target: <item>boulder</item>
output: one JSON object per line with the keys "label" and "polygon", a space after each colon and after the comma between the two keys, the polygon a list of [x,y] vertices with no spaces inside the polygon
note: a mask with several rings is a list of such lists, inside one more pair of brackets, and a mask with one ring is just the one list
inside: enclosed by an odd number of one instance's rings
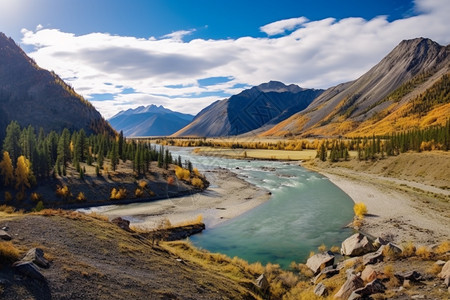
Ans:
{"label": "boulder", "polygon": [[411,282],[418,282],[422,280],[423,279],[421,274],[419,272],[415,271],[407,271],[409,272],[397,273],[393,275],[402,283],[406,280],[408,280]]}
{"label": "boulder", "polygon": [[388,242],[382,238],[381,237],[377,237],[379,238],[375,239],[374,244],[373,242],[374,247],[378,248],[384,245],[388,244]]}
{"label": "boulder", "polygon": [[1,240],[10,241],[12,238],[5,230],[1,229],[0,230],[0,238]]}
{"label": "boulder", "polygon": [[369,295],[380,293],[384,293],[386,289],[386,288],[383,284],[379,279],[376,279],[369,283],[365,286],[361,288],[354,290],[348,299],[349,300],[363,299],[367,299]]}
{"label": "boulder", "polygon": [[314,278],[313,283],[316,284],[325,278],[329,278],[339,273],[339,270],[338,270],[332,266],[329,266],[325,268]]}
{"label": "boulder", "polygon": [[327,251],[327,252],[315,254],[307,260],[306,265],[312,270],[315,275],[319,273],[322,269],[326,267],[331,266],[334,264],[334,255],[331,251]]}
{"label": "boulder", "polygon": [[369,253],[363,256],[363,264],[366,265],[371,264],[375,264],[379,262],[383,261],[384,256],[382,252],[378,250],[378,251],[371,253]]}
{"label": "boulder", "polygon": [[118,217],[110,221],[115,224],[121,228],[129,232],[133,232],[132,231],[129,227],[130,223],[131,222],[127,220],[120,217]]}
{"label": "boulder", "polygon": [[314,294],[320,297],[324,297],[328,295],[328,290],[326,286],[324,284],[320,283],[319,284],[315,286],[314,290]]}
{"label": "boulder", "polygon": [[265,275],[263,274],[261,274],[256,280],[256,282],[255,282],[258,287],[259,288],[263,291],[266,291],[269,287],[269,283]]}
{"label": "boulder", "polygon": [[46,279],[34,264],[34,263],[27,261],[20,261],[13,264],[13,268],[16,272],[25,276],[29,278],[34,279],[41,281],[46,281]]}
{"label": "boulder", "polygon": [[439,277],[444,279],[444,283],[448,288],[450,284],[450,260],[443,265],[441,272],[438,275]]}
{"label": "boulder", "polygon": [[361,279],[366,282],[371,282],[377,278],[377,272],[370,266],[366,266],[361,275]]}
{"label": "boulder", "polygon": [[342,244],[341,249],[341,253],[342,255],[351,256],[360,256],[365,254],[371,252],[375,251],[375,249],[368,237],[360,233],[356,233],[350,237],[345,240]]}
{"label": "boulder", "polygon": [[336,299],[348,299],[353,292],[354,291],[362,287],[364,287],[364,283],[362,279],[358,276],[354,275],[347,279],[347,280],[341,287],[334,297]]}
{"label": "boulder", "polygon": [[388,244],[381,246],[379,250],[377,251],[381,251],[383,253],[390,253],[394,255],[395,256],[399,256],[403,251],[400,247],[394,244],[389,242]]}
{"label": "boulder", "polygon": [[49,268],[50,264],[44,257],[44,252],[42,249],[38,248],[33,248],[29,250],[25,256],[21,261],[26,262],[32,262],[36,265],[43,268]]}

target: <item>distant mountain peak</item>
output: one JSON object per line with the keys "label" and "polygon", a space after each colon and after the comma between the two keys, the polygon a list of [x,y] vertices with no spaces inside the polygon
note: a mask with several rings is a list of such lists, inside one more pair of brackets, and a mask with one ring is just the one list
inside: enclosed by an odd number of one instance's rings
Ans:
{"label": "distant mountain peak", "polygon": [[277,81],[270,81],[266,83],[263,83],[255,87],[254,88],[266,93],[269,92],[280,92],[278,93],[285,92],[297,93],[299,92],[304,90],[306,90],[294,84],[286,85],[284,83]]}

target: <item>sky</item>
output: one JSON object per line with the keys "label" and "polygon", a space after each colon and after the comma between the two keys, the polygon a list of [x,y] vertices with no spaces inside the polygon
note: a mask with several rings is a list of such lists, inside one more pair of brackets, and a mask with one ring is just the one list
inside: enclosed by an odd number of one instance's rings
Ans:
{"label": "sky", "polygon": [[181,112],[195,114],[214,101],[226,98],[247,88],[272,80],[282,81],[287,84],[297,84],[305,88],[325,88],[356,79],[377,63],[404,39],[427,37],[445,46],[450,43],[450,0],[380,0],[374,1],[348,0],[282,0],[272,1],[226,0],[127,0],[0,0],[0,31],[11,37],[43,68],[54,71],[88,100],[108,119],[121,110],[154,104]]}

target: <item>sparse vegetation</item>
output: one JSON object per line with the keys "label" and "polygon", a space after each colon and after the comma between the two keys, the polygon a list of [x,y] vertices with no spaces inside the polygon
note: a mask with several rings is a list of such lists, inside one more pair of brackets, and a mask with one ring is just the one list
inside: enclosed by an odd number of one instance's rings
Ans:
{"label": "sparse vegetation", "polygon": [[364,216],[368,213],[367,206],[362,202],[358,202],[360,203],[355,203],[353,209],[356,216],[361,220],[365,217]]}
{"label": "sparse vegetation", "polygon": [[11,263],[17,261],[19,258],[20,251],[10,242],[8,241],[0,241],[0,266],[3,264],[7,263]]}

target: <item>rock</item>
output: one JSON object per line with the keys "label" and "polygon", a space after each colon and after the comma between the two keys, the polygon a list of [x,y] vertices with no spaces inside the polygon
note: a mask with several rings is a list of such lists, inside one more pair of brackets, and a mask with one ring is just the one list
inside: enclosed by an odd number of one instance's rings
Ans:
{"label": "rock", "polygon": [[32,279],[35,279],[41,281],[46,281],[46,279],[34,264],[34,263],[27,261],[20,261],[13,264],[13,267],[16,272],[28,277]]}
{"label": "rock", "polygon": [[361,275],[361,279],[366,282],[371,282],[377,278],[377,273],[372,267],[368,266],[366,266]]}
{"label": "rock", "polygon": [[21,261],[24,262],[32,262],[36,265],[43,268],[49,268],[50,264],[44,257],[44,252],[42,249],[38,248],[33,248],[29,250],[25,256]]}
{"label": "rock", "polygon": [[441,260],[439,260],[434,263],[439,266],[444,266],[446,262]]}
{"label": "rock", "polygon": [[364,283],[362,279],[358,276],[354,275],[347,279],[347,280],[341,287],[334,297],[336,299],[348,299],[353,292],[354,291],[362,287],[364,287]]}
{"label": "rock", "polygon": [[1,230],[8,231],[9,229],[9,227],[7,226],[3,226],[1,229]]}
{"label": "rock", "polygon": [[115,224],[121,228],[129,232],[133,232],[132,231],[129,227],[130,223],[131,222],[120,217],[118,217],[110,221]]}
{"label": "rock", "polygon": [[382,238],[380,237],[378,237],[374,242],[374,244],[373,242],[374,247],[378,248],[384,245],[388,244],[388,242]]}
{"label": "rock", "polygon": [[320,283],[314,288],[314,294],[320,297],[324,297],[328,295],[328,290],[326,286],[324,284]]}
{"label": "rock", "polygon": [[448,277],[450,277],[450,260],[446,262],[443,266],[441,272],[437,275],[441,278],[444,279]]}
{"label": "rock", "polygon": [[384,253],[390,253],[396,256],[400,255],[403,251],[400,247],[394,244],[389,242],[388,244],[381,246],[379,250]]}
{"label": "rock", "polygon": [[325,268],[314,278],[313,283],[316,284],[325,278],[329,278],[339,273],[339,270],[338,270],[332,266],[329,266]]}
{"label": "rock", "polygon": [[321,269],[334,264],[334,254],[330,251],[328,251],[324,253],[319,253],[314,255],[307,260],[306,265],[313,271],[315,275],[319,273]]}
{"label": "rock", "polygon": [[350,268],[346,270],[346,276],[347,280],[356,274],[354,272],[355,270],[354,268]]}
{"label": "rock", "polygon": [[269,283],[265,275],[263,274],[261,274],[256,280],[256,284],[262,291],[266,291],[269,287]]}
{"label": "rock", "polygon": [[346,239],[342,244],[341,249],[341,253],[342,255],[351,256],[360,256],[365,254],[371,252],[375,251],[375,249],[372,244],[372,243],[368,238],[368,237],[360,233],[357,233]]}
{"label": "rock", "polygon": [[363,256],[363,264],[366,265],[371,264],[375,264],[383,260],[384,256],[382,252],[383,251],[378,251],[371,253],[369,253]]}
{"label": "rock", "polygon": [[447,285],[445,286],[449,288],[450,286],[450,276],[448,276],[444,279],[444,284]]}
{"label": "rock", "polygon": [[10,241],[12,238],[5,230],[1,229],[0,232],[0,238],[1,240]]}
{"label": "rock", "polygon": [[397,273],[393,275],[401,282],[405,282],[403,281],[408,280],[411,282],[417,282],[422,280],[422,276],[419,272],[415,271],[407,271],[409,272]]}
{"label": "rock", "polygon": [[370,295],[378,293],[384,293],[386,289],[386,288],[383,284],[379,279],[376,279],[369,283],[365,286],[361,288],[354,290],[348,299],[348,300],[353,299],[351,300],[360,299],[367,299]]}

